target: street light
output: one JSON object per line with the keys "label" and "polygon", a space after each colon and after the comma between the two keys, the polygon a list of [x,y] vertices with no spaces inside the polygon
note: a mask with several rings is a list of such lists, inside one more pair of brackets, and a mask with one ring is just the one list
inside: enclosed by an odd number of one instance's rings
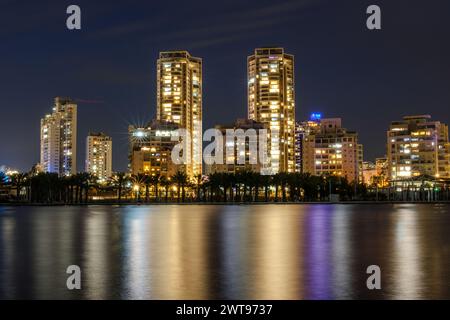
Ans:
{"label": "street light", "polygon": [[136,193],[136,199],[140,198],[139,197],[138,194],[139,196],[139,188],[140,190],[139,185],[135,184],[133,187],[133,189]]}

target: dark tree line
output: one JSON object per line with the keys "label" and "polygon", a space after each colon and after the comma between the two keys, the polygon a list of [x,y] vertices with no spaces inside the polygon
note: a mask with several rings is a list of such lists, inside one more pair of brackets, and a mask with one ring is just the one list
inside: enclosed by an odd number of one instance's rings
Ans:
{"label": "dark tree line", "polygon": [[3,184],[10,187],[15,192],[14,200],[21,202],[25,202],[49,204],[57,203],[76,204],[87,203],[89,199],[89,193],[90,189],[96,186],[96,178],[87,173],[81,173],[66,177],[60,177],[55,173],[44,173],[32,174],[19,173],[11,175],[10,180]]}
{"label": "dark tree line", "polygon": [[411,192],[410,187],[406,187],[401,193],[395,191],[395,187],[390,187],[383,190],[372,187],[368,189],[365,185],[351,182],[340,176],[316,176],[305,173],[280,173],[270,176],[248,171],[244,171],[236,173],[214,173],[207,176],[199,175],[190,179],[184,172],[178,172],[169,177],[143,174],[131,175],[124,173],[117,173],[105,183],[99,184],[96,177],[86,173],[79,173],[71,176],[61,177],[53,173],[17,173],[8,177],[0,171],[0,190],[10,190],[8,201],[49,204],[84,204],[90,202],[140,202],[144,203],[159,202],[223,202],[227,203],[238,202],[303,202],[326,201],[330,200],[330,194],[338,194],[341,201],[352,200],[386,200],[425,201],[444,200],[449,198],[449,191],[448,186],[431,194],[430,188],[424,188],[420,191]]}

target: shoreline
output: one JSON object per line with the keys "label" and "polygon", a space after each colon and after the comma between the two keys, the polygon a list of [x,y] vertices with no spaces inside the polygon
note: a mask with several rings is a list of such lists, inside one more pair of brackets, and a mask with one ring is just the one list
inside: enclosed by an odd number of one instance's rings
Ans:
{"label": "shoreline", "polygon": [[415,201],[351,201],[329,202],[322,202],[184,202],[155,202],[147,203],[125,202],[118,203],[112,202],[93,202],[77,204],[51,204],[29,203],[0,203],[0,207],[16,207],[20,206],[29,207],[55,207],[62,206],[67,207],[90,206],[147,206],[176,205],[206,205],[229,206],[242,206],[265,205],[375,205],[415,204],[422,204],[431,205],[442,204],[449,205],[450,201],[435,201],[431,202]]}

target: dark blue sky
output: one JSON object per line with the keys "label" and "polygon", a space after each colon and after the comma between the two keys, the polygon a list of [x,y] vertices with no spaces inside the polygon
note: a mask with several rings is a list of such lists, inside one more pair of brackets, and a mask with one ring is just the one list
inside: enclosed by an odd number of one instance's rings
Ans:
{"label": "dark blue sky", "polygon": [[[156,73],[155,65],[159,50],[186,49],[204,60],[204,128],[246,116],[246,58],[255,47],[273,45],[282,46],[296,58],[296,82],[297,120],[305,119],[312,111],[321,111],[326,117],[342,117],[345,127],[359,131],[367,161],[385,154],[386,129],[391,121],[408,114],[429,113],[436,119],[450,124],[450,0],[413,1],[409,0],[370,1],[360,0],[296,0],[268,1],[264,0],[190,1],[34,1],[0,0],[0,163],[27,171],[39,158],[39,122],[41,117],[50,111],[54,96],[69,96],[79,101],[78,116],[78,167],[84,169],[85,138],[89,130],[106,132],[114,138],[114,170],[125,170],[127,162],[127,124],[149,120],[155,115]],[[77,3],[82,9],[82,31],[70,31],[65,28],[66,6]],[[377,3],[382,9],[382,31],[369,31],[366,27],[366,7]]]}

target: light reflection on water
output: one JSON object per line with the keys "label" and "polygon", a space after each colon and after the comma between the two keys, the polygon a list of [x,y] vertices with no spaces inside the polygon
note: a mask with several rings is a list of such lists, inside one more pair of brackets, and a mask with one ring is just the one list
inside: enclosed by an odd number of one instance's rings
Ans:
{"label": "light reflection on water", "polygon": [[[52,207],[0,207],[0,298],[51,299],[312,299],[407,299],[426,298],[450,299],[450,205],[405,205],[264,205],[216,206],[204,205]],[[366,287],[366,267],[372,264],[380,265],[382,273],[382,291],[369,291]],[[70,291],[66,289],[66,267],[75,264],[82,268],[82,291]]]}

